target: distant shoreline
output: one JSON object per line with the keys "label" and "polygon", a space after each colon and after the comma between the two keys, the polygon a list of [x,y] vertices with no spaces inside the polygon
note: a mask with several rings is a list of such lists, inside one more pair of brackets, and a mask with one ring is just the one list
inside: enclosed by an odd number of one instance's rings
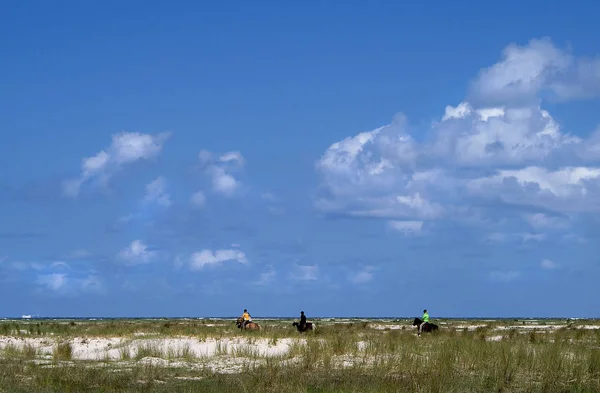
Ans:
{"label": "distant shoreline", "polygon": [[[78,317],[74,316],[70,317],[40,316],[28,315],[26,316],[6,316],[0,317],[0,320],[211,320],[223,320],[236,319],[239,315],[231,316],[186,316],[170,317],[158,316],[136,317]],[[544,320],[593,320],[600,319],[600,317],[569,317],[565,316],[553,317],[525,317],[521,316],[507,317],[455,317],[437,316],[433,319],[444,320],[491,320],[495,321],[508,320],[523,320],[527,321]],[[413,316],[393,316],[371,317],[356,317],[334,316],[311,316],[311,319],[318,319],[323,320],[327,319],[338,320],[406,320],[415,318],[418,314]],[[254,316],[253,319],[272,320],[298,319],[297,315],[291,316]]]}

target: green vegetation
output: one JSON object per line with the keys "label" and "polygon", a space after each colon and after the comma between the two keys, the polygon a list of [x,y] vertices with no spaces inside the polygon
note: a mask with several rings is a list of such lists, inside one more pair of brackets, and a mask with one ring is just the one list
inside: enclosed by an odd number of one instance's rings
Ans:
{"label": "green vegetation", "polygon": [[[593,392],[600,391],[600,329],[582,329],[585,325],[598,325],[597,321],[580,321],[568,324],[562,321],[532,323],[517,321],[473,322],[443,321],[438,332],[417,337],[410,321],[364,322],[317,321],[317,331],[301,335],[286,321],[258,321],[265,328],[260,331],[239,331],[231,321],[145,321],[50,322],[0,322],[1,341],[0,362],[0,391],[21,392],[226,392],[235,391],[258,392]],[[92,360],[76,357],[88,345],[102,352]],[[122,338],[102,347],[94,341],[99,337]]]}

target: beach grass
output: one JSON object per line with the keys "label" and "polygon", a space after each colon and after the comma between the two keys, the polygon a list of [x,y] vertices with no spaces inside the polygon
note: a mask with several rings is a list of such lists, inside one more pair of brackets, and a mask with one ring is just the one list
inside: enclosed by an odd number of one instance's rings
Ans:
{"label": "beach grass", "polygon": [[[600,324],[598,321],[522,323],[517,321],[483,322],[446,321],[436,333],[418,335],[408,321],[319,321],[317,331],[301,335],[291,326],[291,321],[267,321],[261,331],[241,331],[227,321],[120,321],[59,323],[67,328],[40,324],[41,334],[37,334],[37,322],[6,322],[9,327],[0,326],[3,346],[0,352],[0,391],[83,392],[600,392]],[[81,338],[121,337],[120,344],[107,347],[106,352],[93,360],[76,357],[86,348]],[[52,353],[36,343],[51,342]],[[211,353],[198,353],[198,348],[211,348]],[[113,334],[99,334],[102,325]],[[112,358],[108,356],[108,347],[116,352]]]}

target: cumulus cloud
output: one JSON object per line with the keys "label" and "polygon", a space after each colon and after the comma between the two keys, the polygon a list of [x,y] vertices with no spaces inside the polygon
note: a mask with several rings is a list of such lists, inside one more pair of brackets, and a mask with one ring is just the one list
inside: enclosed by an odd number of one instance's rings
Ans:
{"label": "cumulus cloud", "polygon": [[207,150],[202,150],[199,154],[199,158],[202,168],[207,175],[211,177],[213,191],[224,196],[229,197],[233,196],[241,187],[241,183],[234,177],[234,173],[244,167],[245,161],[240,152],[234,151],[229,152],[217,157]]}
{"label": "cumulus cloud", "polygon": [[165,179],[161,175],[154,180],[150,183],[146,185],[146,192],[144,198],[144,203],[154,203],[168,208],[171,204],[170,195],[166,191],[166,183]]}
{"label": "cumulus cloud", "polygon": [[35,282],[42,287],[57,294],[63,295],[68,294],[86,293],[101,294],[105,293],[105,289],[99,276],[92,274],[81,276],[70,276],[65,273],[52,273],[50,274],[46,274],[38,275]]}
{"label": "cumulus cloud", "polygon": [[559,48],[548,38],[531,40],[527,45],[521,46],[512,44],[504,49],[501,60],[493,66],[483,69],[473,82],[471,87],[473,99],[493,104],[534,100],[542,93],[551,94],[555,99],[564,100],[593,97],[600,93],[600,58],[577,58],[569,51]]}
{"label": "cumulus cloud", "polygon": [[317,265],[294,265],[293,270],[290,276],[292,279],[304,281],[313,281],[318,279],[319,269]]}
{"label": "cumulus cloud", "polygon": [[258,280],[255,283],[255,285],[266,285],[274,281],[276,274],[275,270],[270,266],[269,265],[269,269],[265,272],[261,273]]}
{"label": "cumulus cloud", "polygon": [[552,216],[547,214],[541,213],[531,213],[529,214],[524,214],[523,217],[534,229],[555,229],[566,228],[569,226],[569,222],[567,218],[559,216]]}
{"label": "cumulus cloud", "polygon": [[117,259],[123,262],[128,265],[135,265],[148,263],[154,261],[158,255],[157,251],[150,250],[148,246],[139,240],[133,240],[131,244],[120,251],[117,255]]}
{"label": "cumulus cloud", "polygon": [[540,266],[542,269],[551,270],[557,269],[561,266],[560,265],[549,259],[543,259],[540,264]]}
{"label": "cumulus cloud", "polygon": [[215,265],[220,265],[226,262],[232,261],[242,264],[247,264],[248,262],[246,255],[241,251],[234,249],[219,249],[215,251],[205,249],[201,251],[193,253],[190,258],[190,268],[193,270],[200,270],[207,266]]}
{"label": "cumulus cloud", "polygon": [[363,284],[372,281],[373,277],[373,271],[376,269],[372,266],[365,266],[363,269],[357,272],[350,277],[350,281],[355,284]]}
{"label": "cumulus cloud", "polygon": [[57,291],[65,287],[67,280],[67,275],[63,273],[53,273],[51,274],[39,275],[36,281],[39,284],[53,291]]}
{"label": "cumulus cloud", "polygon": [[99,152],[93,156],[84,158],[81,165],[81,175],[77,178],[68,180],[63,183],[63,191],[65,195],[72,197],[77,197],[83,184],[95,182],[106,185],[111,176],[124,166],[138,161],[151,159],[157,157],[160,153],[164,144],[171,134],[163,133],[156,135],[145,134],[136,132],[123,132],[112,136],[112,143],[108,148]]}
{"label": "cumulus cloud", "polygon": [[[580,59],[556,47],[547,39],[533,41],[522,47],[513,44],[506,48],[500,62],[483,70],[473,81],[469,98],[456,106],[447,105],[439,120],[432,123],[417,141],[408,131],[406,116],[401,114],[394,117],[390,124],[343,139],[330,145],[315,165],[321,181],[315,201],[316,209],[331,215],[385,219],[403,233],[415,233],[423,221],[446,219],[468,221],[465,212],[474,211],[483,217],[493,209],[518,207],[526,221],[538,231],[567,226],[572,214],[600,213],[600,130],[585,138],[565,132],[551,114],[540,106],[546,90],[562,98],[588,96],[575,93],[584,80],[589,81],[586,92],[590,92],[596,61]],[[526,240],[540,239],[542,234],[525,235]]]}
{"label": "cumulus cloud", "polygon": [[423,225],[423,221],[388,221],[388,226],[392,229],[401,233],[404,235],[416,235],[422,232]]}
{"label": "cumulus cloud", "polygon": [[206,198],[203,192],[201,191],[196,191],[198,192],[194,193],[190,199],[190,203],[195,207],[197,208],[201,208],[205,206],[206,202]]}

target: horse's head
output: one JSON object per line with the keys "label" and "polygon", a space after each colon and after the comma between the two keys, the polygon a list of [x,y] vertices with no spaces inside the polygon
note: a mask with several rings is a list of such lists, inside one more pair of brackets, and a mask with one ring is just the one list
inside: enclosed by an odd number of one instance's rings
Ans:
{"label": "horse's head", "polygon": [[413,322],[413,326],[417,326],[421,324],[422,322],[422,320],[418,318],[415,318]]}
{"label": "horse's head", "polygon": [[294,321],[292,324],[292,326],[296,327],[300,325],[299,324],[297,321]]}
{"label": "horse's head", "polygon": [[237,326],[239,327],[241,326],[243,322],[243,318],[242,317],[238,317],[236,321]]}

